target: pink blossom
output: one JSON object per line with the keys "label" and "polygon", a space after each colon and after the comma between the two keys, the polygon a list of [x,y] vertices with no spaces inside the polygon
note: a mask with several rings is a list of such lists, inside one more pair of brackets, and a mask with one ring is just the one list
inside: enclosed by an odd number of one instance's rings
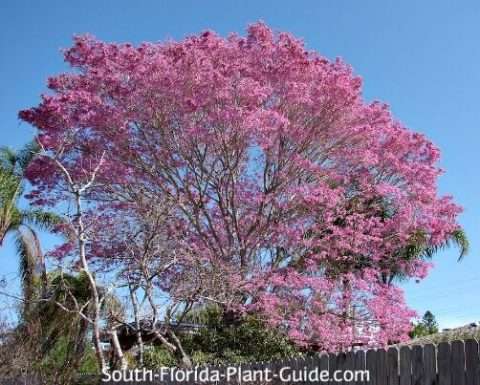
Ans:
{"label": "pink blossom", "polygon": [[[256,311],[300,344],[315,344],[332,351],[359,342],[380,345],[406,339],[414,313],[406,307],[401,290],[383,278],[399,272],[413,278],[424,278],[429,266],[418,259],[403,260],[398,255],[418,231],[425,233],[429,245],[440,245],[458,226],[459,207],[450,198],[437,196],[439,150],[424,136],[409,130],[393,117],[387,105],[379,102],[367,103],[362,99],[360,78],[341,60],[332,61],[306,49],[301,41],[286,33],[277,34],[260,22],[250,26],[246,38],[234,35],[225,39],[210,31],[178,42],[146,43],[139,45],[105,43],[89,36],[76,36],[73,47],[65,51],[65,59],[75,70],[49,79],[52,95],[44,96],[39,106],[21,112],[19,117],[37,127],[40,142],[66,165],[77,183],[85,183],[103,153],[105,160],[87,200],[89,209],[90,258],[112,267],[124,252],[125,239],[131,240],[147,211],[163,200],[172,205],[170,224],[163,229],[168,250],[179,256],[179,268],[165,272],[159,285],[172,296],[210,297],[243,311]],[[65,204],[66,184],[57,168],[42,157],[27,170],[34,187],[31,197],[37,204]],[[56,253],[70,253],[74,250],[59,248]]]}

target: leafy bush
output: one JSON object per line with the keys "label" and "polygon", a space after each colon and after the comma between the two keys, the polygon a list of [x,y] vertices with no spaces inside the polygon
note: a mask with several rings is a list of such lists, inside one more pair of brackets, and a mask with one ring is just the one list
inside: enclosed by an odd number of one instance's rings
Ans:
{"label": "leafy bush", "polygon": [[209,363],[219,364],[228,363],[239,363],[253,361],[267,361],[279,358],[291,356],[297,352],[296,347],[280,333],[276,330],[268,327],[253,315],[249,315],[233,320],[228,320],[228,314],[218,307],[210,307],[200,310],[201,314],[196,316],[198,321],[203,321],[203,327],[195,333],[184,335],[183,340],[186,349],[191,355],[193,360],[196,364]]}

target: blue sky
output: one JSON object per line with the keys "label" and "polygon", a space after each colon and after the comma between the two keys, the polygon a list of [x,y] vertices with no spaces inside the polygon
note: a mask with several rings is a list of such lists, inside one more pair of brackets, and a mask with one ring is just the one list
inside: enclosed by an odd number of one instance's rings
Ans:
{"label": "blue sky", "polygon": [[[480,320],[480,259],[480,203],[480,182],[478,178],[480,102],[480,1],[413,1],[367,0],[225,1],[92,1],[43,1],[3,0],[0,4],[0,145],[20,146],[32,137],[34,130],[16,119],[18,110],[37,104],[41,93],[45,91],[46,77],[66,69],[59,50],[70,45],[72,35],[87,32],[107,41],[124,42],[158,41],[170,38],[177,39],[207,29],[212,29],[223,35],[232,32],[243,33],[247,24],[262,19],[276,30],[289,31],[305,40],[307,47],[331,58],[339,56],[345,59],[364,80],[364,95],[367,100],[378,99],[390,104],[396,116],[412,129],[426,134],[442,151],[441,167],[446,171],[440,181],[440,192],[452,194],[465,211],[460,220],[471,240],[471,253],[459,264],[455,249],[448,250],[437,255],[434,270],[424,282],[404,284],[408,303],[421,313],[428,309],[436,315],[443,328]],[[10,282],[16,278],[16,261],[10,241],[0,251],[0,278],[5,275]]]}

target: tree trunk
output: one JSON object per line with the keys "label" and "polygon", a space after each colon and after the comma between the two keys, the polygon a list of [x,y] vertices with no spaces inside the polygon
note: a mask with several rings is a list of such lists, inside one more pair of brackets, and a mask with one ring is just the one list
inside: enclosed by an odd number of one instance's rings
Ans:
{"label": "tree trunk", "polygon": [[173,330],[170,330],[169,333],[173,341],[176,348],[175,353],[176,358],[177,356],[177,360],[181,366],[181,367],[186,368],[190,368],[193,366],[192,361],[190,357],[185,351],[181,342]]}
{"label": "tree trunk", "polygon": [[128,364],[123,353],[123,351],[120,345],[117,332],[115,328],[111,328],[113,329],[110,331],[112,343],[115,354],[120,362],[120,368],[121,370],[125,370],[128,368]]}
{"label": "tree trunk", "polygon": [[134,316],[136,327],[136,333],[137,343],[139,351],[138,358],[138,365],[143,368],[144,362],[144,345],[142,335],[142,331],[140,323],[138,298],[137,300],[136,291],[137,287],[133,288],[129,282],[129,290],[133,308]]}
{"label": "tree trunk", "polygon": [[90,270],[86,256],[86,236],[82,216],[81,193],[78,189],[74,190],[76,207],[77,234],[78,240],[79,252],[82,269],[85,273],[89,281],[93,302],[93,337],[96,355],[99,367],[102,373],[107,369],[107,366],[101,344],[101,333],[100,328],[101,308],[100,298],[95,278]]}

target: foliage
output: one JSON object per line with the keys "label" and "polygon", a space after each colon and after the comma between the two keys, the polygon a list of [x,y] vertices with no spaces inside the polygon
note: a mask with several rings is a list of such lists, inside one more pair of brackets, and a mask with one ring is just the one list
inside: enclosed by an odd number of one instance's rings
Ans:
{"label": "foliage", "polygon": [[203,326],[195,333],[185,335],[184,346],[192,353],[192,357],[196,363],[207,363],[222,364],[272,360],[291,356],[298,352],[297,348],[277,330],[269,327],[253,315],[248,315],[230,323],[221,308],[213,305],[201,310],[203,314],[199,317],[204,321]]}
{"label": "foliage", "polygon": [[144,364],[145,368],[154,370],[162,367],[173,367],[176,363],[175,359],[172,355],[168,350],[161,346],[151,346],[146,350],[144,358]]}
{"label": "foliage", "polygon": [[[86,304],[90,296],[88,284],[83,273],[76,276],[57,273],[51,273],[48,277],[48,284],[47,297],[42,298],[42,301],[34,301],[29,308],[28,318],[21,319],[19,325],[11,329],[8,340],[2,345],[2,350],[11,350],[10,354],[5,354],[4,364],[10,368],[10,375],[15,377],[24,372],[42,379],[46,383],[54,383],[58,385],[70,384],[74,376],[82,370],[91,370],[96,373],[96,360],[92,361],[91,352],[87,338],[89,327],[89,323],[80,317],[78,313],[66,311],[74,300],[81,305]],[[36,292],[40,291],[40,285],[36,284],[34,288]],[[88,314],[88,310],[84,313]]]}
{"label": "foliage", "polygon": [[[43,153],[27,170],[34,188],[29,197],[38,207],[68,207],[73,186],[90,186],[81,196],[86,212],[83,220],[88,231],[87,257],[99,270],[109,268],[135,275],[143,273],[133,261],[148,247],[151,263],[161,261],[148,281],[175,303],[175,309],[187,309],[213,302],[240,313],[254,313],[298,344],[334,350],[359,342],[378,345],[407,339],[414,313],[405,305],[402,291],[396,285],[394,277],[422,279],[431,265],[424,258],[452,239],[466,249],[458,234],[457,217],[461,210],[449,197],[437,196],[439,150],[422,135],[412,132],[394,119],[385,103],[363,101],[360,80],[342,60],[330,61],[316,53],[307,51],[299,40],[286,33],[275,33],[259,22],[249,27],[247,37],[233,35],[225,39],[209,31],[179,42],[133,45],[104,43],[88,36],[76,37],[73,47],[66,51],[65,58],[75,71],[48,79],[52,94],[44,95],[40,106],[20,112],[20,118],[36,126]],[[168,208],[155,238],[148,237],[152,225],[151,212],[159,206]],[[58,249],[54,255],[61,259],[78,253],[71,242]],[[133,248],[126,240],[135,239]]]}
{"label": "foliage", "polygon": [[26,182],[25,172],[39,151],[39,147],[33,142],[28,144],[19,152],[6,147],[0,148],[0,247],[8,233],[13,233],[17,252],[20,259],[19,268],[22,279],[25,308],[22,315],[27,317],[29,302],[33,299],[35,280],[42,279],[45,286],[46,280],[46,270],[44,257],[36,230],[55,231],[57,226],[61,223],[61,218],[52,212],[38,209],[30,209],[24,210],[19,207],[19,201],[23,194]]}
{"label": "foliage", "polygon": [[[233,322],[229,321],[222,309],[217,306],[208,306],[196,310],[187,320],[201,323],[196,324],[202,327],[191,333],[182,333],[180,337],[184,347],[192,358],[193,363],[197,365],[207,364],[227,364],[258,361],[265,361],[293,356],[299,350],[285,336],[274,329],[269,328],[262,322],[252,315],[244,317]],[[146,350],[145,361],[146,367],[155,368],[162,366],[174,366],[175,360],[171,353],[162,347],[153,347]]]}
{"label": "foliage", "polygon": [[438,333],[438,324],[434,315],[430,311],[426,311],[421,321],[416,324],[410,334],[411,337],[414,338],[421,337],[433,334]]}
{"label": "foliage", "polygon": [[70,341],[64,336],[60,336],[54,343],[52,347],[48,353],[44,355],[42,360],[38,364],[39,368],[42,372],[51,374],[61,372],[65,363],[69,358]]}

